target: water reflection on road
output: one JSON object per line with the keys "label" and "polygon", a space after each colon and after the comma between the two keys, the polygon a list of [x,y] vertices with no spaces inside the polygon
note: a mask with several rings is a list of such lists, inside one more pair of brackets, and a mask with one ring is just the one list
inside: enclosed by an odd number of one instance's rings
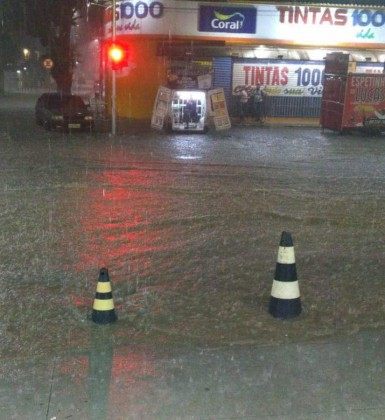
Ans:
{"label": "water reflection on road", "polygon": [[[13,110],[6,114],[0,113],[1,179],[0,239],[1,309],[2,399],[8,418],[91,417],[125,418],[125,412],[156,419],[190,415],[234,417],[281,414],[303,412],[337,413],[362,408],[380,410],[384,387],[381,363],[383,356],[381,334],[385,321],[382,252],[384,241],[385,142],[381,139],[323,134],[317,129],[283,128],[235,128],[226,133],[191,136],[162,135],[149,132],[116,137],[47,132],[31,124],[32,113],[20,119],[20,124],[12,124]],[[292,231],[304,314],[289,323],[273,319],[267,311],[281,230]],[[99,268],[108,266],[119,321],[103,330],[89,321]],[[359,330],[374,328],[381,333],[357,336]]]}
{"label": "water reflection on road", "polygon": [[[381,367],[384,356],[384,339],[373,333],[363,333],[345,339],[262,347],[237,346],[226,348],[189,350],[181,352],[159,348],[155,351],[134,346],[113,349],[108,331],[94,330],[92,351],[82,356],[62,357],[56,360],[51,383],[51,390],[47,412],[48,418],[75,418],[98,420],[114,420],[131,418],[158,419],[211,418],[263,418],[273,416],[292,418],[381,418],[384,412],[382,392],[385,388],[385,381]],[[34,370],[37,395],[44,387],[42,365],[37,365]],[[16,406],[14,413],[20,418],[27,418],[28,406]]]}
{"label": "water reflection on road", "polygon": [[[211,345],[239,342],[269,342],[353,332],[365,327],[383,325],[382,278],[379,245],[383,242],[381,209],[384,204],[385,152],[383,139],[352,136],[343,138],[316,129],[286,128],[234,128],[228,132],[203,135],[168,135],[146,132],[110,138],[106,135],[70,134],[48,132],[31,125],[26,116],[19,124],[1,131],[3,196],[1,250],[2,271],[8,288],[1,301],[7,331],[3,353],[22,352],[27,341],[36,353],[52,352],[66,345],[75,348],[90,344],[89,319],[99,268],[105,265],[109,269],[119,321],[114,328],[114,339],[120,341],[149,341]],[[297,323],[279,324],[266,313],[281,230],[291,230],[294,238],[304,311]],[[40,320],[31,328],[25,328],[31,318]],[[17,301],[19,305],[9,306],[9,299]],[[370,287],[362,279],[371,278]]]}

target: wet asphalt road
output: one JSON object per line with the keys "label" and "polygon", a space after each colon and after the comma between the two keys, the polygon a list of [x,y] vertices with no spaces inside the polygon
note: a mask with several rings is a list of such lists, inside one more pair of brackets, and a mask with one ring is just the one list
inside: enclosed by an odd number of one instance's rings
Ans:
{"label": "wet asphalt road", "polygon": [[[5,354],[28,351],[34,354],[56,352],[65,347],[80,348],[89,344],[89,319],[99,268],[105,266],[109,269],[119,321],[113,336],[119,342],[155,342],[178,344],[214,345],[230,343],[271,343],[353,333],[363,328],[381,327],[385,325],[383,284],[385,145],[384,137],[343,136],[315,128],[261,127],[236,127],[227,132],[202,135],[166,135],[145,130],[111,138],[106,134],[48,132],[35,125],[33,117],[33,97],[3,98],[0,108],[1,184],[2,206],[0,216],[0,270],[3,287],[0,302],[3,318],[1,325],[3,341],[1,351]],[[291,231],[294,240],[304,314],[291,323],[276,322],[267,312],[279,238],[283,230]]]}
{"label": "wet asphalt road", "polygon": [[[0,211],[0,327],[4,407],[19,407],[18,394],[33,400],[36,407],[25,418],[69,417],[88,418],[77,409],[89,404],[90,395],[77,405],[76,401],[88,380],[102,384],[95,392],[107,392],[96,371],[92,372],[93,357],[111,373],[117,388],[133,384],[132,418],[164,418],[189,416],[229,418],[292,414],[313,413],[315,418],[329,412],[340,418],[381,418],[384,385],[381,374],[383,356],[381,340],[385,324],[384,265],[385,138],[323,133],[318,128],[236,127],[227,132],[202,135],[167,135],[144,130],[111,138],[105,134],[47,132],[33,123],[33,97],[0,98],[0,192],[2,205]],[[293,233],[303,313],[291,322],[276,321],[267,312],[280,234],[284,229]],[[99,267],[109,267],[118,322],[102,332],[89,320]],[[80,392],[64,401],[62,384],[69,380]],[[122,404],[111,399],[108,418],[120,418]],[[166,397],[169,407],[152,406],[151,394],[157,402]],[[161,380],[154,380],[152,360],[160,371]],[[105,394],[94,398],[106,410]],[[278,369],[282,358],[292,370]],[[137,360],[132,346],[143,346]],[[232,371],[230,362],[245,359]],[[255,396],[266,395],[266,400],[260,399],[256,410]],[[285,388],[294,389],[290,395],[281,396]],[[45,389],[42,394],[33,394],[33,388]],[[265,394],[256,391],[255,386],[263,386]],[[99,334],[106,336],[99,349]],[[260,367],[249,364],[258,357]],[[209,353],[200,358],[200,348]],[[374,381],[367,383],[367,371]],[[347,380],[351,388],[342,388]],[[301,377],[298,384],[291,377]],[[17,410],[10,409],[10,418]]]}

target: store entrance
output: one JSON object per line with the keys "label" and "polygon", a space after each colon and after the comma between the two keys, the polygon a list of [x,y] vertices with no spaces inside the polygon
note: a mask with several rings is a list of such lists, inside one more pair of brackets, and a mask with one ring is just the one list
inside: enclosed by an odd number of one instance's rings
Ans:
{"label": "store entrance", "polygon": [[172,131],[199,131],[203,132],[205,130],[206,116],[206,95],[205,91],[181,90],[174,90],[172,96],[171,104],[172,114],[171,113],[172,121]]}

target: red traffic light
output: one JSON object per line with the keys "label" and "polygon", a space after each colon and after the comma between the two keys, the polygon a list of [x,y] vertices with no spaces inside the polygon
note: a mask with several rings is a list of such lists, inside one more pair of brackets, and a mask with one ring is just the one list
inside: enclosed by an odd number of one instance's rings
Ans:
{"label": "red traffic light", "polygon": [[110,60],[114,63],[120,63],[124,57],[124,50],[120,47],[116,45],[112,45],[109,49],[108,53]]}
{"label": "red traffic light", "polygon": [[128,66],[129,54],[129,50],[127,46],[119,42],[112,42],[107,45],[107,57],[112,69],[115,70],[119,70],[124,67]]}

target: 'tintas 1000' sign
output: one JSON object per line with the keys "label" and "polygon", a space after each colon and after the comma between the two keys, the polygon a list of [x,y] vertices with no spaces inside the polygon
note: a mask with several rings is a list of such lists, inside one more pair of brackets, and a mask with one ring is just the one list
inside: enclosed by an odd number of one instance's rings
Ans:
{"label": "'tintas 1000' sign", "polygon": [[[286,28],[290,27],[294,30],[293,36],[298,35],[296,28],[300,27],[303,32],[302,34],[305,38],[307,28],[314,30],[314,25],[319,29],[318,38],[319,42],[332,44],[336,42],[357,41],[384,43],[385,10],[335,8],[310,6],[277,6],[279,25]],[[313,41],[317,42],[317,35],[309,33],[310,37]],[[276,34],[282,31],[277,27]]]}
{"label": "'tintas 1000' sign", "polygon": [[357,26],[365,27],[372,24],[375,27],[382,27],[385,23],[385,11],[377,10],[359,9],[355,9],[352,11],[346,8],[339,8],[335,9],[331,8],[325,8],[310,6],[277,6],[277,10],[279,11],[279,19],[280,23],[322,25],[336,25],[343,26],[350,23],[354,26],[359,25]]}
{"label": "'tintas 1000' sign", "polygon": [[[233,64],[233,78],[232,83],[233,93],[236,94],[242,87],[253,87],[260,84],[264,89],[266,93],[272,96],[307,96],[320,97],[323,91],[324,65],[324,61],[285,61],[279,62],[275,60],[262,60],[259,62],[237,62]],[[357,73],[375,73],[382,72],[382,63],[357,63],[356,69]],[[370,88],[367,84],[364,88]],[[359,82],[356,82],[357,87]],[[361,81],[361,87],[363,86]]]}

